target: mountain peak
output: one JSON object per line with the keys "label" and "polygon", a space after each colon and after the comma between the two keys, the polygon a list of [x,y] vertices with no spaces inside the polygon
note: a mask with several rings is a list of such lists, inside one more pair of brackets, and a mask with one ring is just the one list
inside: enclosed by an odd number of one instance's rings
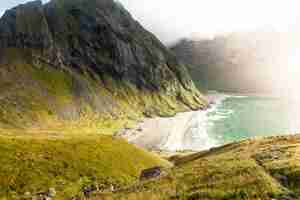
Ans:
{"label": "mountain peak", "polygon": [[[173,113],[177,110],[183,110],[203,108],[206,104],[201,95],[194,86],[185,67],[180,64],[172,53],[152,34],[143,28],[130,14],[124,7],[112,0],[53,0],[43,5],[41,1],[36,1],[21,5],[8,11],[0,20],[0,62],[9,66],[18,63],[29,65],[39,69],[44,68],[53,70],[52,68],[62,70],[72,76],[73,84],[77,85],[72,93],[89,100],[88,103],[93,105],[93,110],[99,110],[103,113],[103,104],[99,103],[111,99],[108,104],[116,105],[120,104],[121,99],[112,99],[113,95],[127,96],[141,96],[139,105],[144,105],[143,111],[161,115],[163,109]],[[108,91],[106,97],[100,97],[96,100],[92,94],[87,80],[92,80],[96,86]],[[155,99],[164,99],[168,99],[165,108],[158,105]],[[169,101],[178,106],[176,110]],[[146,95],[150,95],[151,99],[146,99]]]}

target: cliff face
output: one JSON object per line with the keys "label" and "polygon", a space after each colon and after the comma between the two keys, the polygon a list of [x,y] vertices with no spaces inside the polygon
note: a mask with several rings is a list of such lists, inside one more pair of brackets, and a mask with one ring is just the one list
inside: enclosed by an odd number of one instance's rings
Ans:
{"label": "cliff face", "polygon": [[274,31],[257,31],[259,32],[241,33],[236,33],[224,36],[219,36],[212,40],[200,40],[192,39],[183,40],[179,42],[171,48],[178,58],[188,65],[188,69],[191,71],[191,75],[199,88],[228,91],[235,92],[251,92],[270,93],[275,92],[281,89],[278,74],[279,70],[287,71],[286,67],[282,69],[282,66],[287,66],[289,54],[294,54],[297,45],[299,47],[299,40],[294,38],[293,34],[278,33]]}
{"label": "cliff face", "polygon": [[[201,95],[194,86],[184,66],[179,64],[176,59],[161,43],[157,38],[147,31],[126,11],[122,5],[112,0],[52,0],[49,4],[42,5],[41,1],[30,2],[7,11],[0,20],[0,90],[2,95],[1,104],[6,106],[0,109],[0,118],[9,119],[4,124],[14,124],[16,120],[30,123],[41,119],[41,115],[45,118],[79,119],[83,116],[96,115],[101,118],[105,116],[118,118],[145,114],[150,115],[170,115],[182,110],[204,108],[206,104]],[[22,113],[23,117],[13,116],[6,116],[5,111],[9,109],[13,113]],[[43,113],[38,115],[33,110]]]}

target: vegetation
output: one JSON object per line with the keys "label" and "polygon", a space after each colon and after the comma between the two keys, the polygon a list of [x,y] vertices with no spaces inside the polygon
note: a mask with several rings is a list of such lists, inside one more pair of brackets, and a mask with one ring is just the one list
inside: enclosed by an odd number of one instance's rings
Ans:
{"label": "vegetation", "polygon": [[0,197],[9,199],[13,199],[21,196],[29,192],[33,195],[39,192],[43,192],[52,187],[56,189],[58,193],[56,199],[66,199],[81,193],[83,187],[97,184],[107,188],[112,184],[116,187],[123,187],[129,184],[136,180],[143,169],[159,165],[168,167],[170,164],[153,155],[135,147],[122,140],[107,136],[90,135],[86,136],[63,135],[52,133],[32,133],[25,137],[23,132],[16,137],[6,136],[0,136],[0,163]]}
{"label": "vegetation", "polygon": [[169,199],[192,200],[199,199],[203,200],[248,199],[264,200],[279,199],[299,199],[300,194],[299,191],[300,186],[299,177],[300,163],[298,159],[300,138],[299,136],[291,136],[257,140],[255,141],[249,140],[234,144],[229,145],[208,151],[181,157],[177,156],[170,158],[175,164],[174,168],[158,179],[147,181],[143,183],[137,184],[130,188],[113,194],[99,194],[94,197],[95,200],[100,199],[154,199]]}
{"label": "vegetation", "polygon": [[[28,129],[36,128],[50,130],[59,130],[68,132],[68,130],[81,129],[81,132],[95,132],[105,134],[112,134],[122,128],[130,127],[139,119],[145,116],[151,116],[155,115],[164,116],[171,116],[178,112],[190,109],[196,109],[200,105],[205,106],[206,102],[196,102],[192,95],[182,89],[178,91],[178,96],[169,95],[162,91],[152,91],[140,90],[132,84],[124,80],[117,80],[108,75],[99,76],[83,67],[81,73],[76,73],[69,69],[56,68],[48,63],[42,61],[39,63],[31,63],[32,50],[23,50],[11,48],[4,52],[8,63],[1,66],[0,71],[0,121],[1,127],[13,129],[19,128]],[[166,83],[166,90],[176,90],[174,85]],[[27,60],[29,63],[23,62]],[[181,101],[177,101],[179,97]]]}
{"label": "vegetation", "polygon": [[113,134],[123,128],[130,128],[143,117],[156,115],[165,116],[170,116],[179,111],[190,109],[188,105],[189,95],[181,94],[181,98],[188,103],[180,103],[177,98],[160,92],[141,91],[135,86],[126,81],[116,80],[107,75],[100,77],[88,71],[84,70],[79,73],[75,73],[71,70],[58,68],[45,62],[31,63],[31,53],[26,50],[12,49],[5,51],[7,63],[1,64],[0,73],[0,168],[0,199],[16,199],[25,198],[29,194],[33,196],[40,192],[44,192],[51,188],[55,188],[57,192],[55,199],[69,199],[77,194],[82,195],[84,186],[99,185],[103,188],[109,188],[112,184],[117,188],[122,188],[132,184],[137,180],[142,170],[155,166],[170,166],[169,162],[133,146],[122,140],[113,138]]}

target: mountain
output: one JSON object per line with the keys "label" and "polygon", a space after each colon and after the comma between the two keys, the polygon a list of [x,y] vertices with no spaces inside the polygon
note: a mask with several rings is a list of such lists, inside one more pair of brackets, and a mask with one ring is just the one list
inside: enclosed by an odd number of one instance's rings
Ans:
{"label": "mountain", "polygon": [[[6,11],[0,22],[0,200],[9,200],[45,199],[54,200],[87,199],[86,196],[96,199],[181,199],[187,200],[200,199],[216,200],[235,199],[296,200],[299,195],[299,147],[300,141],[298,136],[282,137],[257,140],[249,140],[190,155],[176,155],[168,159],[164,159],[153,153],[144,150],[113,134],[119,130],[129,128],[144,117],[161,116],[172,116],[178,112],[206,108],[208,103],[195,86],[184,64],[153,35],[142,27],[118,1],[108,0],[53,0],[46,4],[36,1],[27,3]],[[151,169],[160,169],[162,175],[152,180],[139,181],[140,174]]]}
{"label": "mountain", "polygon": [[217,36],[213,39],[183,39],[171,47],[171,49],[183,63],[187,64],[191,75],[196,83],[197,82],[198,88],[214,90],[220,90],[232,92],[267,93],[273,93],[282,90],[283,83],[280,77],[286,75],[279,70],[287,71],[289,55],[294,53],[300,45],[299,39],[293,33],[281,33],[271,30],[259,30],[253,32],[235,33]]}
{"label": "mountain", "polygon": [[54,0],[44,5],[39,1],[30,2],[6,11],[0,21],[0,125],[9,128],[21,128],[38,127],[51,128],[65,124],[69,127],[72,122],[76,126],[89,126],[97,124],[98,128],[104,131],[111,132],[130,123],[130,119],[138,119],[143,116],[159,115],[166,116],[173,115],[177,112],[193,109],[200,109],[206,107],[206,101],[194,86],[185,67],[179,63],[173,54],[152,34],[146,30],[136,21],[132,17],[121,4],[112,0]]}
{"label": "mountain", "polygon": [[194,85],[184,65],[180,64],[172,53],[152,34],[146,30],[132,17],[120,3],[112,0],[53,0],[46,4],[36,1],[26,3],[6,11],[0,20],[0,160],[0,199],[50,199],[41,194],[56,193],[55,199],[71,199],[78,194],[82,194],[83,188],[95,185],[108,190],[111,186],[123,187],[137,180],[142,170],[156,166],[171,167],[170,163],[154,154],[138,148],[113,134],[121,129],[131,127],[144,117],[155,116],[170,116],[182,111],[204,109],[208,103]]}

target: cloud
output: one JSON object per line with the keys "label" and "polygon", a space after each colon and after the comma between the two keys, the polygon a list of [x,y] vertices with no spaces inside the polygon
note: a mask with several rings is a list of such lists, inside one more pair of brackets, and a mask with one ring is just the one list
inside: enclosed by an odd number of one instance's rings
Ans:
{"label": "cloud", "polygon": [[275,0],[228,0],[224,1],[216,0],[187,0],[183,1],[175,0],[120,0],[124,5],[133,15],[140,22],[148,29],[157,35],[162,40],[166,43],[171,42],[182,37],[187,37],[194,33],[197,33],[204,36],[210,36],[219,33],[241,31],[247,31],[268,26],[281,30],[285,30],[297,22],[300,17],[299,6],[300,8],[300,2],[296,0],[285,1],[281,0],[273,1]]}
{"label": "cloud", "polygon": [[[266,26],[271,26],[280,30],[285,30],[291,27],[293,24],[297,24],[300,17],[300,11],[299,13],[300,3],[298,0],[250,0],[198,0],[137,0],[119,0],[132,14],[139,22],[156,35],[165,43],[169,43],[183,37],[188,37],[195,33],[205,36],[210,36],[219,33],[251,30]],[[0,2],[0,16],[4,11],[28,0],[6,0]],[[42,1],[47,2],[48,0]]]}

